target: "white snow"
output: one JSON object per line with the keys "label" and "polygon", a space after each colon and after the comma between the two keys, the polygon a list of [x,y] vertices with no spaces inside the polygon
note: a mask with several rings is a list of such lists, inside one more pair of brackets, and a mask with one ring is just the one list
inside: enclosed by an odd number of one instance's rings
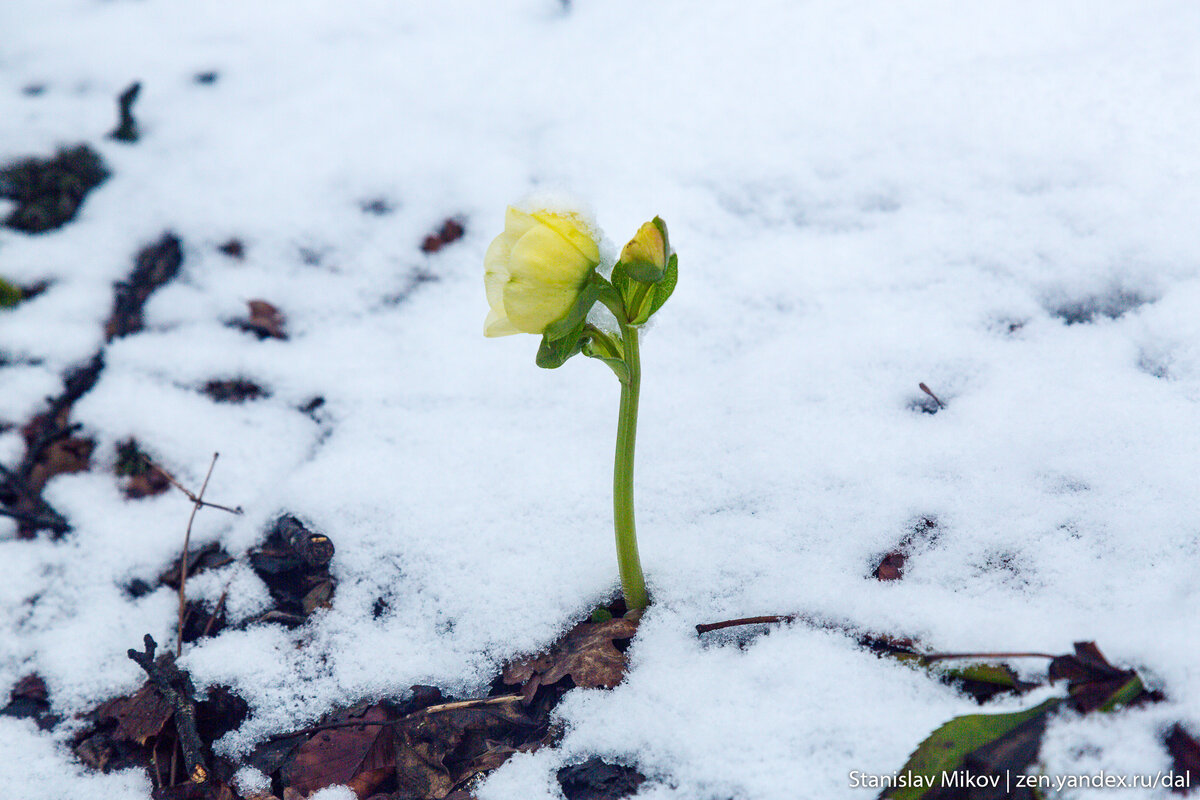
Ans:
{"label": "white snow", "polygon": [[[859,649],[849,637],[794,624],[742,648],[696,640],[694,624],[754,614],[801,612],[949,650],[1069,650],[1093,638],[1112,662],[1137,668],[1168,696],[1164,704],[1107,718],[1055,719],[1043,755],[1051,773],[1169,769],[1161,735],[1176,720],[1200,731],[1200,583],[1200,294],[1199,5],[1185,1],[836,3],[548,0],[320,3],[10,0],[0,5],[0,164],[87,140],[113,171],[65,228],[34,236],[0,228],[0,277],[19,283],[53,281],[45,294],[0,316],[0,421],[0,463],[21,459],[20,426],[59,390],[61,373],[99,349],[115,283],[129,275],[135,253],[170,229],[184,241],[183,273],[149,300],[144,331],[108,345],[105,372],[71,415],[97,443],[91,472],[55,477],[45,496],[75,527],[64,541],[19,541],[0,518],[0,700],[27,673],[42,675],[64,723],[54,732],[0,717],[0,790],[24,799],[148,797],[145,775],[88,773],[65,746],[76,714],[137,687],[144,677],[124,653],[147,633],[171,647],[177,607],[167,588],[133,600],[122,589],[133,577],[151,581],[177,556],[191,504],[178,492],[127,502],[112,471],[116,443],[133,436],[185,484],[198,489],[213,452],[221,452],[206,497],[246,509],[243,517],[202,510],[191,538],[242,555],[282,511],[296,514],[334,540],[335,603],[298,631],[259,625],[185,647],[183,660],[199,686],[229,684],[252,704],[252,716],[220,746],[236,756],[267,735],[309,723],[333,707],[433,683],[463,696],[483,690],[507,659],[543,648],[617,588],[609,487],[618,387],[608,369],[580,357],[556,372],[535,367],[536,338],[484,339],[483,253],[511,203],[549,186],[585,198],[616,248],[656,213],[667,221],[681,262],[678,289],[646,337],[636,479],[640,545],[654,602],[633,644],[627,681],[612,692],[573,691],[558,710],[569,731],[559,749],[511,759],[479,789],[482,800],[557,797],[556,769],[596,753],[634,764],[650,777],[642,798],[869,797],[849,787],[849,771],[892,774],[933,727],[978,705],[924,675]],[[190,583],[193,596],[214,604],[227,584],[235,620],[258,613],[267,594],[243,563]],[[938,537],[917,548],[900,582],[877,583],[869,572],[924,517],[937,517]],[[260,340],[225,326],[261,298],[285,312],[289,341]],[[110,142],[117,94],[138,79],[141,142]],[[271,395],[242,405],[215,404],[198,391],[210,379],[254,379]],[[432,256],[419,252],[421,238],[458,215],[467,236]],[[949,403],[936,416],[913,411],[921,381]],[[216,250],[233,236],[246,242],[244,262]],[[1028,697],[988,704],[995,712],[1030,707]],[[296,410],[317,395],[326,401],[313,418]],[[380,198],[392,213],[362,212]]]}

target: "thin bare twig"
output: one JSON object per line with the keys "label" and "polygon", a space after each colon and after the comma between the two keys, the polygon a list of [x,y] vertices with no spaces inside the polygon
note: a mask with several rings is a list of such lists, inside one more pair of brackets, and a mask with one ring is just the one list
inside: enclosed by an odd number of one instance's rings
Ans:
{"label": "thin bare twig", "polygon": [[[189,675],[178,668],[169,654],[159,661],[155,659],[156,643],[148,633],[144,638],[144,651],[129,649],[126,654],[147,673],[150,682],[160,694],[174,708],[174,720],[180,746],[183,752],[186,770],[192,783],[205,783],[208,778],[208,768],[205,761],[205,748],[197,730],[195,715],[194,689]],[[174,770],[172,770],[172,783],[174,783]]]}
{"label": "thin bare twig", "polygon": [[225,588],[220,596],[212,614],[205,626],[202,637],[208,637],[218,618],[223,612],[228,594],[229,584],[227,583]]}
{"label": "thin bare twig", "polygon": [[[202,500],[203,488],[199,497],[180,483],[166,470],[143,456],[148,467],[157,471],[172,485],[181,491],[194,503],[204,507],[210,507],[239,515],[244,513],[241,506],[229,507]],[[214,453],[214,462],[219,455]],[[211,475],[211,465],[209,474]]]}
{"label": "thin bare twig", "polygon": [[922,382],[918,384],[919,389],[925,393],[934,400],[938,407],[939,408],[945,408],[945,403],[931,390]]}
{"label": "thin bare twig", "polygon": [[[178,610],[176,656],[182,654],[183,634],[186,612],[186,585],[188,574],[188,563],[190,540],[194,520],[200,508],[211,507],[231,513],[240,515],[244,512],[240,506],[233,508],[203,501],[203,497],[220,454],[214,453],[200,490],[198,494],[192,492],[181,484],[163,468],[146,459],[147,465],[162,474],[170,483],[181,491],[192,501],[193,505],[186,528],[180,561],[180,575],[178,595]],[[224,601],[224,593],[220,601]]]}
{"label": "thin bare twig", "polygon": [[796,620],[796,615],[769,615],[736,619],[713,623],[695,625],[698,635],[716,630],[738,626],[792,622]]}
{"label": "thin bare twig", "polygon": [[1053,659],[1059,657],[1051,654],[1036,652],[969,652],[965,653],[937,653],[922,655],[921,658],[928,662],[955,659],[988,659],[992,660],[1008,658],[1042,658]]}

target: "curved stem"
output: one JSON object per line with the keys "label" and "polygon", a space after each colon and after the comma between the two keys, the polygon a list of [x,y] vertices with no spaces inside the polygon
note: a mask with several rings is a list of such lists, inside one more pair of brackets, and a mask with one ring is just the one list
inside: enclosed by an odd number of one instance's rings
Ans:
{"label": "curved stem", "polygon": [[619,570],[626,603],[628,610],[644,609],[649,603],[636,538],[633,496],[634,457],[641,373],[638,329],[621,322],[621,330],[626,364],[628,368],[628,380],[622,382],[614,471],[614,521]]}

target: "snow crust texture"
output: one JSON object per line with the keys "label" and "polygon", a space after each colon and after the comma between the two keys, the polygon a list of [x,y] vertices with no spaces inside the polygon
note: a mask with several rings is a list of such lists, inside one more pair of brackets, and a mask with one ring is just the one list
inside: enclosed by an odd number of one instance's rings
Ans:
{"label": "snow crust texture", "polygon": [[[132,598],[129,582],[154,579],[177,557],[190,505],[178,491],[127,501],[113,472],[117,444],[131,437],[193,489],[219,450],[207,497],[246,509],[241,518],[204,509],[191,540],[244,554],[282,512],[295,514],[336,543],[334,605],[295,630],[259,624],[187,646],[181,661],[199,686],[226,684],[251,703],[250,718],[219,747],[237,756],[269,734],[309,724],[330,709],[432,683],[461,696],[485,690],[505,660],[539,650],[618,590],[611,532],[611,460],[619,387],[604,366],[578,358],[556,372],[536,369],[533,337],[483,338],[482,255],[511,202],[547,189],[584,197],[616,248],[655,213],[667,220],[680,260],[679,288],[646,337],[636,490],[641,550],[654,602],[634,642],[627,681],[611,692],[575,690],[558,710],[568,730],[560,748],[513,758],[478,789],[481,800],[557,798],[556,769],[595,753],[635,765],[650,778],[640,797],[765,800],[850,796],[849,771],[891,774],[935,726],[978,708],[971,698],[863,649],[845,635],[794,624],[741,648],[697,640],[695,623],[795,611],[949,651],[1070,651],[1073,641],[1096,640],[1113,663],[1139,669],[1168,700],[1116,718],[1052,722],[1043,761],[1055,773],[1169,769],[1161,733],[1175,721],[1200,729],[1200,537],[1200,69],[1200,6],[1190,2],[684,2],[314,2],[9,0],[0,6],[0,164],[88,141],[113,173],[62,229],[35,235],[0,228],[0,278],[50,288],[0,316],[0,464],[22,458],[21,426],[61,389],[61,375],[102,348],[114,283],[128,276],[135,254],[169,230],[184,243],[181,274],[150,297],[142,331],[107,344],[102,377],[71,414],[96,445],[90,471],[53,478],[44,496],[74,527],[64,539],[18,540],[14,523],[0,519],[0,698],[28,673],[40,674],[64,723],[53,733],[0,716],[0,788],[26,800],[148,797],[141,773],[89,774],[65,748],[74,714],[137,687],[145,677],[125,653],[148,633],[172,647],[177,602],[168,587]],[[231,622],[259,614],[270,599],[243,559],[194,581],[193,598],[213,603],[228,589]],[[261,298],[285,313],[288,339],[260,339],[228,325]],[[937,531],[913,546],[900,581],[876,582],[871,570],[927,518]],[[112,142],[116,95],[137,79],[138,143]],[[245,403],[217,403],[200,391],[210,380],[250,379],[267,393]],[[450,217],[464,221],[465,237],[427,255],[419,243]],[[931,415],[920,381],[946,404]],[[245,245],[240,259],[218,249],[233,238]],[[990,704],[996,712],[1028,707],[1024,699]]]}

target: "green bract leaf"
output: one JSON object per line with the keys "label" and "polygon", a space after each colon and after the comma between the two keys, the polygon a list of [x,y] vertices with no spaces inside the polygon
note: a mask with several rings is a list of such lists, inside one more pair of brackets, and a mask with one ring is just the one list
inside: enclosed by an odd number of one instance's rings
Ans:
{"label": "green bract leaf", "polygon": [[665,274],[663,268],[657,266],[646,262],[632,262],[623,265],[630,278],[636,281],[653,284],[662,280]]}
{"label": "green bract leaf", "polygon": [[536,357],[536,364],[541,368],[553,369],[561,366],[569,359],[580,352],[583,342],[584,321],[580,320],[572,331],[565,335],[552,340],[548,334],[544,335]]}
{"label": "green bract leaf", "polygon": [[566,315],[547,326],[543,332],[545,336],[551,339],[557,339],[569,336],[578,327],[582,324],[603,290],[609,283],[593,271],[580,291],[573,306]]}
{"label": "green bract leaf", "polygon": [[0,278],[0,307],[13,307],[22,299],[23,295],[22,291],[17,287]]}
{"label": "green bract leaf", "polygon": [[609,366],[617,377],[623,383],[627,383],[629,379],[629,373],[628,368],[624,361],[620,359],[607,357],[592,351],[591,347],[585,344],[583,348],[583,353],[588,356],[594,358],[603,362]]}
{"label": "green bract leaf", "polygon": [[972,781],[987,780],[989,786],[994,777],[1003,788],[1006,776],[1023,774],[1037,756],[1049,716],[1063,701],[1059,698],[1052,698],[1031,709],[1015,713],[991,715],[977,714],[954,718],[937,729],[919,745],[898,775],[896,784],[881,796],[898,800],[920,800],[927,797],[942,797],[957,784],[953,783],[969,777]]}
{"label": "green bract leaf", "polygon": [[675,288],[677,280],[677,254],[671,254],[662,280],[654,286],[653,292],[654,296],[650,310],[651,315],[657,312],[672,294]]}

